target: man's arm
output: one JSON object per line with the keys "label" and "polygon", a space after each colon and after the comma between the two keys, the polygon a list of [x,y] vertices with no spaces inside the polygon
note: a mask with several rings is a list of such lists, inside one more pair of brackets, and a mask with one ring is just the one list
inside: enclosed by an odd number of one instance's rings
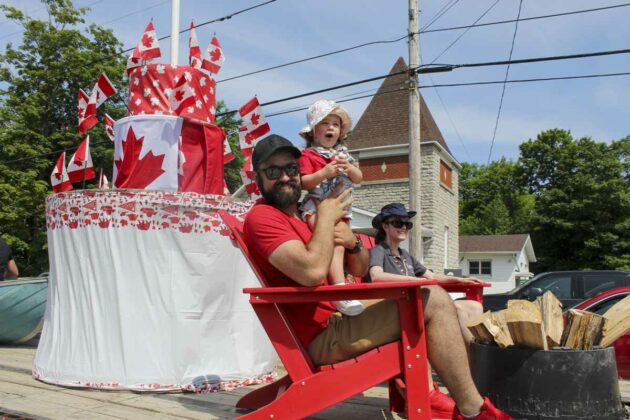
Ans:
{"label": "man's arm", "polygon": [[8,261],[6,269],[5,278],[6,279],[14,279],[18,277],[19,276],[19,272],[16,264],[14,260],[15,259],[12,259]]}
{"label": "man's arm", "polygon": [[[360,251],[355,253],[345,252],[344,257],[345,270],[354,276],[364,276],[367,272],[369,264],[369,252],[366,248],[361,247]],[[334,236],[334,244],[343,246],[348,252],[354,249],[357,243],[357,238],[347,223],[340,221],[335,225]]]}
{"label": "man's arm", "polygon": [[334,248],[334,228],[336,223],[347,214],[345,210],[350,204],[352,200],[344,200],[350,194],[351,188],[337,196],[333,194],[319,204],[317,211],[317,218],[312,237],[306,245],[298,240],[287,241],[276,248],[269,256],[269,262],[280,271],[298,283],[304,286],[314,286],[321,285],[329,270]]}

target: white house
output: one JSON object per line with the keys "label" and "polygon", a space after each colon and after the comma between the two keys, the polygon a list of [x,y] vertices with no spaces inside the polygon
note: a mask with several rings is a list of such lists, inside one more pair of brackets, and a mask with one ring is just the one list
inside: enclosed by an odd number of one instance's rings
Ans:
{"label": "white house", "polygon": [[483,293],[499,293],[509,291],[534,275],[529,270],[529,264],[536,261],[535,255],[531,239],[528,234],[515,234],[511,235],[472,235],[459,237],[459,265],[462,271],[463,275],[476,277],[493,285],[485,289]]}

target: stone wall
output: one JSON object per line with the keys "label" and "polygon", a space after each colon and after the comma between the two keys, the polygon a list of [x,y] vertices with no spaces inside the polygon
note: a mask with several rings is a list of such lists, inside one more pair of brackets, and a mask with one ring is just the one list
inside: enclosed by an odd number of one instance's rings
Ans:
{"label": "stone wall", "polygon": [[[443,154],[435,145],[422,145],[421,192],[422,196],[421,205],[421,217],[423,227],[433,230],[433,239],[425,239],[424,254],[424,262],[427,267],[441,274],[445,265],[449,268],[458,268],[459,227],[458,222],[458,196],[459,170],[451,162],[447,155]],[[402,202],[409,208],[409,183],[408,179],[365,182],[355,188],[354,196],[354,206],[377,213],[383,205],[393,202]],[[440,184],[440,160],[445,161],[452,169],[452,190]],[[448,228],[448,262],[444,264],[445,234],[445,228]]]}

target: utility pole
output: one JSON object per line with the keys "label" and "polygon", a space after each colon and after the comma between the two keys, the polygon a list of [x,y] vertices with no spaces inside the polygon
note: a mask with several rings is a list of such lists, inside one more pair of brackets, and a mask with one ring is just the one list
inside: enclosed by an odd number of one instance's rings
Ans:
{"label": "utility pole", "polygon": [[418,87],[418,76],[415,70],[419,68],[420,62],[419,23],[419,15],[418,0],[408,0],[409,8],[409,20],[408,27],[409,37],[408,41],[409,49],[409,69],[415,69],[409,72],[409,187],[409,209],[417,212],[414,221],[416,228],[409,231],[410,243],[410,253],[420,261],[423,260],[421,213],[421,153],[420,104],[420,95]]}
{"label": "utility pole", "polygon": [[177,65],[178,63],[179,34],[179,20],[180,4],[180,0],[171,0],[171,40],[170,45],[171,49],[170,54],[170,65]]}

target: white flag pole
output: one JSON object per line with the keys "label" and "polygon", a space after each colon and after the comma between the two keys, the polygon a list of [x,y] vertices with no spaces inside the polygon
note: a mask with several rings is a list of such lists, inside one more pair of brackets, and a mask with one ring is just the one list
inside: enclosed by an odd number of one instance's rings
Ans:
{"label": "white flag pole", "polygon": [[170,45],[171,49],[170,56],[170,65],[177,65],[178,63],[179,34],[179,18],[180,0],[171,0],[171,41]]}

